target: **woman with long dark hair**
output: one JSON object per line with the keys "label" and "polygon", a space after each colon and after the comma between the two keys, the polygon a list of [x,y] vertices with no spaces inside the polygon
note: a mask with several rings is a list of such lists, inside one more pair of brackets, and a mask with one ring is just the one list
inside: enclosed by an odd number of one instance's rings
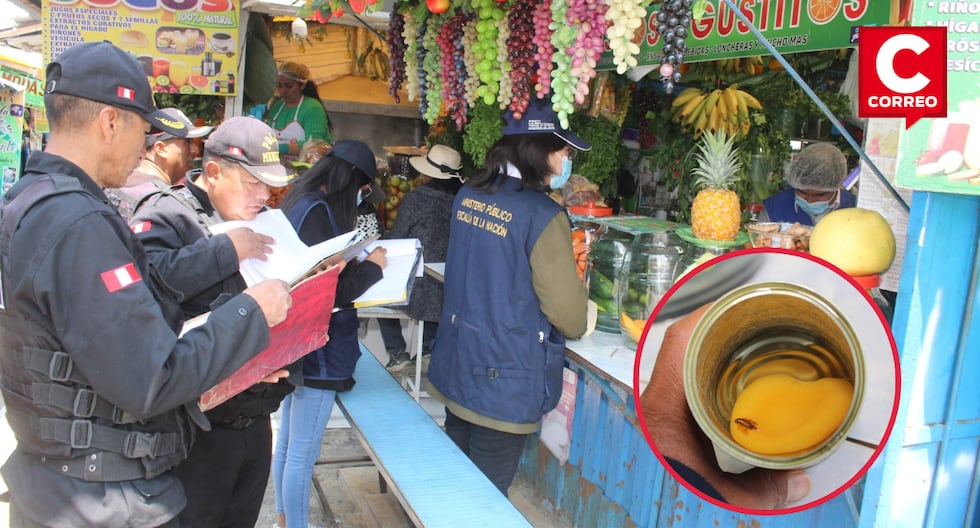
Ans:
{"label": "woman with long dark hair", "polygon": [[[351,302],[380,279],[386,260],[383,248],[377,248],[363,261],[353,260],[347,263],[338,280],[335,305],[339,310],[332,314],[328,333],[329,339],[326,345],[303,357],[303,384],[284,400],[281,407],[281,421],[273,462],[273,476],[279,525],[284,528],[307,527],[309,496],[313,469],[321,444],[323,432],[332,409],[336,393],[349,390],[354,386],[353,371],[360,354],[357,332],[358,326],[357,313]],[[343,140],[338,142],[328,154],[317,162],[299,180],[294,182],[280,206],[305,244],[312,245],[353,230],[355,226],[358,204],[376,188],[372,183],[376,169],[374,157],[367,145],[358,141]]]}
{"label": "woman with long dark hair", "polygon": [[581,337],[587,329],[587,291],[577,275],[572,249],[570,221],[561,207],[547,195],[549,190],[561,188],[571,174],[571,160],[575,153],[591,146],[560,126],[549,101],[534,99],[520,120],[508,112],[503,136],[488,151],[485,167],[468,180],[454,200],[445,272],[444,302],[428,375],[432,393],[446,404],[445,431],[505,495],[513,479],[527,436],[539,429],[542,416],[555,407],[561,394],[565,339]]}

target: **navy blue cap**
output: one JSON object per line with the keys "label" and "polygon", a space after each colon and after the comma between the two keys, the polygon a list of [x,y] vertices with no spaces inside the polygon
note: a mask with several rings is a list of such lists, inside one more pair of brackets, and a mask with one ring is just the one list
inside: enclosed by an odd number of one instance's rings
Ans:
{"label": "navy blue cap", "polygon": [[540,99],[532,97],[527,108],[523,113],[520,119],[515,119],[513,111],[509,111],[504,115],[505,123],[503,131],[504,136],[512,135],[527,134],[553,133],[578,150],[587,151],[591,149],[591,145],[570,131],[562,128],[555,112],[549,99]]}
{"label": "navy blue cap", "polygon": [[137,113],[155,128],[178,138],[186,137],[188,129],[184,123],[171,117],[156,108],[152,95],[152,91],[142,66],[130,55],[108,41],[79,43],[59,54],[46,68],[45,93],[70,95],[98,102]]}
{"label": "navy blue cap", "polygon": [[333,156],[344,160],[353,165],[369,177],[372,193],[365,199],[370,203],[378,203],[385,200],[385,194],[378,185],[374,182],[377,171],[377,163],[374,155],[369,146],[363,142],[356,140],[338,140],[333,147],[325,156]]}

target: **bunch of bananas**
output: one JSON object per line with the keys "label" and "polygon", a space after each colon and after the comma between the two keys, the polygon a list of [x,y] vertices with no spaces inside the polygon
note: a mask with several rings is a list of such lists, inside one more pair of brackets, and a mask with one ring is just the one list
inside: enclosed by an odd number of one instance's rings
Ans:
{"label": "bunch of bananas", "polygon": [[359,70],[372,80],[387,81],[390,74],[390,66],[388,57],[381,48],[371,46],[365,53],[358,62]]}
{"label": "bunch of bananas", "polygon": [[701,78],[708,80],[723,79],[745,75],[755,75],[762,72],[764,68],[763,64],[763,60],[761,56],[753,56],[755,57],[737,58],[729,58],[712,61],[692,63],[687,76]]}
{"label": "bunch of bananas", "polygon": [[724,89],[717,88],[709,92],[705,92],[695,87],[690,87],[681,92],[672,102],[671,110],[674,121],[694,130],[696,137],[706,130],[713,132],[723,130],[730,136],[745,137],[751,128],[750,109],[762,110],[762,106],[754,96],[738,88],[737,82]]}

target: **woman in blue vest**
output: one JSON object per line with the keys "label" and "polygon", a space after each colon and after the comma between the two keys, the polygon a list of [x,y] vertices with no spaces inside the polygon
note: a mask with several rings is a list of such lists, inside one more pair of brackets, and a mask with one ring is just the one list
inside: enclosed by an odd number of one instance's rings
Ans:
{"label": "woman in blue vest", "polygon": [[[360,353],[357,336],[358,324],[356,309],[351,307],[352,301],[380,279],[386,263],[385,250],[377,247],[364,261],[351,260],[342,271],[337,284],[335,307],[340,309],[331,315],[327,345],[303,357],[303,383],[282,402],[281,419],[272,467],[279,527],[285,528],[307,527],[309,500],[313,468],[320,450],[323,432],[332,409],[336,392],[349,391],[354,385],[353,372]],[[332,150],[294,183],[280,206],[305,244],[312,245],[353,230],[355,226],[358,206],[365,197],[374,191],[373,179],[376,171],[375,158],[369,147],[360,141],[337,141]]]}
{"label": "woman in blue vest", "polygon": [[520,120],[508,112],[503,137],[488,150],[485,167],[469,178],[454,200],[445,273],[444,303],[429,370],[432,393],[446,405],[445,430],[452,439],[505,495],[513,479],[527,436],[539,429],[542,416],[556,406],[561,392],[566,338],[579,338],[586,330],[587,292],[575,271],[569,219],[561,207],[547,195],[568,181],[574,154],[591,146],[561,127],[549,101],[534,99]]}
{"label": "woman in blue vest", "polygon": [[856,203],[856,197],[840,186],[847,174],[847,161],[843,153],[834,145],[827,143],[816,143],[806,147],[795,156],[789,172],[785,177],[785,182],[791,187],[775,194],[764,200],[760,221],[787,222],[798,222],[802,224],[812,226],[829,212],[836,209],[854,207]]}

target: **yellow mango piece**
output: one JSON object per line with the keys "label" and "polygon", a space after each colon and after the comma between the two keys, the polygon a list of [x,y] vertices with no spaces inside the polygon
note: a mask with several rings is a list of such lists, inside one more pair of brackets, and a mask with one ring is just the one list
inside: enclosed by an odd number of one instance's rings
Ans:
{"label": "yellow mango piece", "polygon": [[781,373],[760,377],[748,385],[737,397],[733,408],[730,429],[733,439],[744,448],[761,455],[789,455],[813,448],[825,440],[840,426],[847,414],[853,395],[853,385],[850,380],[839,378],[822,378],[815,381],[802,381],[790,375]]}
{"label": "yellow mango piece", "polygon": [[640,338],[646,325],[646,320],[632,318],[622,311],[620,314],[621,326],[629,335],[634,341],[639,341]]}

